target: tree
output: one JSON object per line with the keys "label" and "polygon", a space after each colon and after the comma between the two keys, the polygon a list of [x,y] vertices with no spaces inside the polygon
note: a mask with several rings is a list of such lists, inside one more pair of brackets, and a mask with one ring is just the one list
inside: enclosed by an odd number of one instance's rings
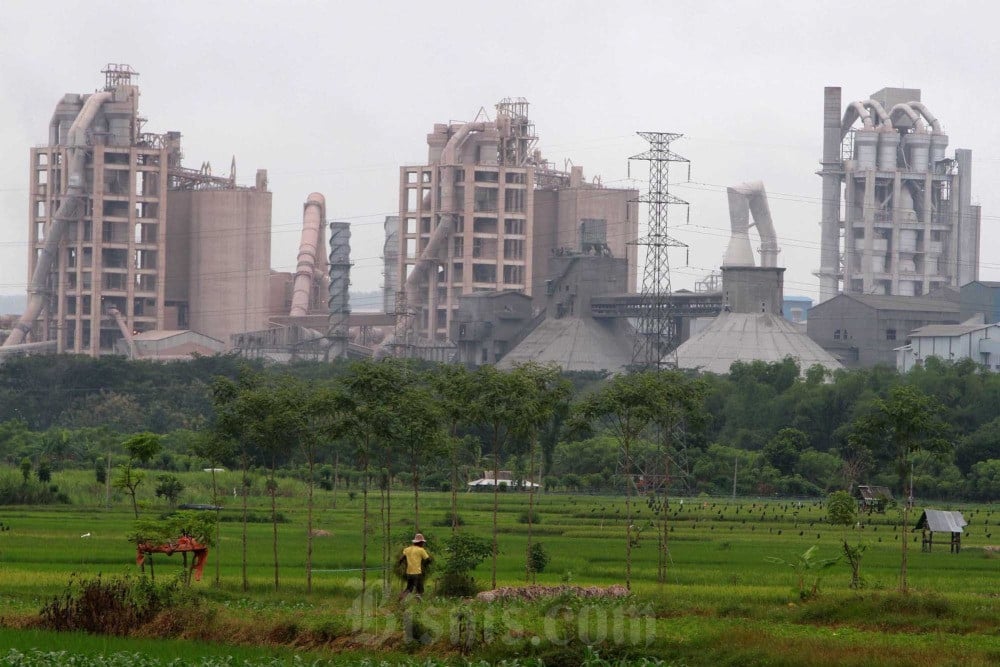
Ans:
{"label": "tree", "polygon": [[400,391],[399,402],[400,430],[397,436],[398,446],[409,465],[414,505],[414,530],[420,532],[419,497],[420,467],[428,461],[434,460],[448,449],[447,437],[443,429],[445,416],[444,412],[438,404],[430,387],[420,382],[415,381]]}
{"label": "tree", "polygon": [[788,428],[783,428],[772,438],[767,442],[762,451],[766,460],[784,475],[788,475],[792,473],[801,455],[806,449],[809,443],[807,435],[798,429]]}
{"label": "tree", "polygon": [[473,448],[474,439],[462,437],[459,430],[469,419],[470,400],[473,394],[474,379],[466,367],[458,364],[441,364],[431,371],[429,381],[435,392],[438,404],[442,410],[446,431],[445,445],[447,450],[451,483],[450,506],[451,529],[454,535],[458,527],[457,494],[459,486],[459,468]]}
{"label": "tree", "polygon": [[175,507],[178,499],[185,486],[176,475],[170,474],[162,474],[157,477],[157,485],[155,489],[155,494],[157,498],[161,497],[166,500],[171,508]]}
{"label": "tree", "polygon": [[498,512],[500,483],[499,476],[502,455],[516,435],[525,431],[525,421],[526,417],[524,396],[530,395],[533,390],[525,374],[505,373],[490,365],[484,365],[475,370],[473,400],[469,409],[471,420],[485,430],[490,442],[493,473],[492,546],[492,565],[491,576],[492,588],[496,589],[496,571],[498,550]]}
{"label": "tree", "polygon": [[32,461],[26,457],[21,460],[20,468],[24,483],[27,483],[30,477],[32,469]]}
{"label": "tree", "polygon": [[[922,450],[941,452],[949,450],[951,445],[945,438],[948,428],[939,416],[941,404],[913,386],[899,385],[892,388],[887,399],[877,398],[873,403],[871,412],[855,420],[849,437],[850,441],[871,451],[881,453],[893,462],[899,477],[899,487],[905,491],[907,487],[907,474],[911,473],[910,460],[913,453]],[[901,534],[902,547],[899,588],[902,593],[908,592],[907,566],[909,517],[912,495],[912,484],[907,495],[909,500],[903,503]]]}
{"label": "tree", "polygon": [[114,487],[129,492],[135,517],[139,518],[137,495],[137,489],[145,477],[145,473],[136,467],[140,464],[147,464],[161,449],[161,436],[148,432],[134,435],[124,441],[123,446],[128,454],[128,460],[123,464],[119,466],[116,477],[113,483]]}
{"label": "tree", "polygon": [[634,533],[632,499],[633,479],[633,448],[640,437],[658,417],[658,411],[661,405],[658,399],[659,382],[656,371],[644,371],[636,374],[616,376],[597,391],[581,399],[574,407],[573,425],[577,429],[583,429],[596,422],[600,423],[612,433],[618,441],[622,458],[622,470],[626,492],[625,512],[626,532],[626,588],[631,589],[632,552],[634,541]]}
{"label": "tree", "polygon": [[866,549],[866,545],[860,542],[852,546],[848,538],[848,532],[857,524],[858,516],[857,504],[854,498],[848,493],[844,491],[838,491],[830,494],[827,504],[828,519],[830,523],[842,527],[842,553],[847,560],[852,572],[851,588],[856,589],[861,587],[860,567],[863,553]]}
{"label": "tree", "polygon": [[[212,504],[216,507],[215,536],[214,542],[218,551],[220,543],[220,527],[219,514],[224,497],[219,492],[216,470],[232,455],[234,448],[234,442],[217,429],[210,429],[196,434],[195,438],[190,441],[189,446],[193,454],[207,462],[211,472],[212,492]],[[220,571],[221,554],[217,553],[214,559],[214,584],[217,588],[221,584]]]}

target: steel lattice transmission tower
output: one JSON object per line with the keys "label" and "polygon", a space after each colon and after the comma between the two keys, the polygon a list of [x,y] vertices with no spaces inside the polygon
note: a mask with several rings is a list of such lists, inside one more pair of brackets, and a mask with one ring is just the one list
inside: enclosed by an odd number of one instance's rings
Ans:
{"label": "steel lattice transmission tower", "polygon": [[690,177],[690,161],[670,150],[670,144],[684,135],[662,132],[637,132],[638,135],[649,142],[650,149],[628,159],[649,161],[649,191],[636,200],[649,204],[647,235],[637,240],[636,244],[647,248],[641,295],[641,314],[637,322],[632,364],[634,368],[659,369],[665,367],[676,367],[676,328],[669,301],[671,286],[669,249],[675,247],[687,248],[687,244],[668,236],[668,210],[671,205],[689,205],[686,201],[669,194],[669,169],[671,161],[687,163]]}

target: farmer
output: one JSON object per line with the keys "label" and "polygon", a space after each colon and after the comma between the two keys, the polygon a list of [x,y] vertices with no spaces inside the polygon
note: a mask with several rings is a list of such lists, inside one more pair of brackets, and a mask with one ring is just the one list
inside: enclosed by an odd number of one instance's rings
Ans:
{"label": "farmer", "polygon": [[431,561],[430,553],[424,548],[426,541],[422,533],[417,533],[413,538],[411,546],[404,548],[399,562],[406,564],[406,575],[407,585],[405,590],[400,595],[400,600],[404,599],[408,593],[415,592],[418,599],[422,599],[422,595],[424,591],[424,566]]}

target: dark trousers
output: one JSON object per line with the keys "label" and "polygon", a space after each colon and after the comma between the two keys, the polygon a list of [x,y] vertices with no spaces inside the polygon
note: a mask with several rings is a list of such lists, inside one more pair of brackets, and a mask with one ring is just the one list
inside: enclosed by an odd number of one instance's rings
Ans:
{"label": "dark trousers", "polygon": [[406,574],[407,585],[404,593],[415,593],[422,596],[424,592],[424,574]]}

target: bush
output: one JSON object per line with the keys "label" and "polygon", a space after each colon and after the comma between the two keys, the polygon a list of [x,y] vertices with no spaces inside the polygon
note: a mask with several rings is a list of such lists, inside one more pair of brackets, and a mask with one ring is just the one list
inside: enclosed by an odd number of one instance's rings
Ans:
{"label": "bush", "polygon": [[146,577],[135,579],[127,576],[105,580],[99,574],[96,579],[82,580],[71,579],[63,595],[55,598],[39,611],[44,628],[62,631],[77,631],[124,636],[152,619],[162,610],[178,603],[178,580],[173,580],[166,584],[158,585]]}
{"label": "bush", "polygon": [[436,590],[439,595],[450,597],[468,597],[476,594],[479,590],[471,574],[474,569],[486,559],[492,555],[492,543],[488,540],[463,533],[456,533],[446,540],[444,545],[445,559],[442,575],[439,579]]}
{"label": "bush", "polygon": [[542,543],[536,542],[531,545],[528,557],[528,570],[534,573],[539,573],[543,572],[545,568],[550,561],[550,556],[544,549]]}
{"label": "bush", "polygon": [[[446,511],[438,520],[432,522],[432,525],[436,527],[452,527],[452,515],[450,511]],[[456,514],[455,518],[457,526],[462,526],[466,523],[464,519],[460,514]]]}
{"label": "bush", "polygon": [[471,574],[467,573],[450,572],[446,572],[439,578],[435,589],[437,594],[444,597],[471,597],[476,595],[479,591],[478,586]]}
{"label": "bush", "polygon": [[524,524],[530,523],[535,524],[541,524],[541,516],[538,512],[533,510],[530,512],[526,510],[519,515],[517,519],[519,523]]}

